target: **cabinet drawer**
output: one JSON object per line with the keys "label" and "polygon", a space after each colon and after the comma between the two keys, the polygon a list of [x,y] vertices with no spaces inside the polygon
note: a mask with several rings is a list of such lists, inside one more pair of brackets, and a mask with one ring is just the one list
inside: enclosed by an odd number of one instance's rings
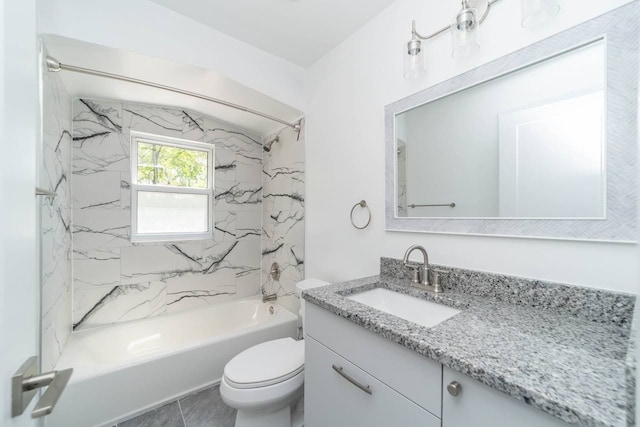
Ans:
{"label": "cabinet drawer", "polygon": [[308,302],[305,306],[305,322],[306,334],[320,342],[390,387],[399,392],[436,416],[441,418],[442,386],[442,366],[438,363],[402,346],[377,335],[370,331]]}
{"label": "cabinet drawer", "polygon": [[[520,427],[569,427],[569,424],[483,384],[478,381],[448,368],[444,368],[443,385],[443,408],[442,427],[465,427],[469,426],[482,427],[503,427],[516,425]],[[456,381],[460,386],[460,391],[457,396],[453,396],[445,389],[452,381]]]}
{"label": "cabinet drawer", "polygon": [[[305,427],[347,427],[382,427],[397,426],[440,427],[440,420],[428,412],[338,355],[312,338],[305,338]],[[362,389],[368,390],[370,394]]]}

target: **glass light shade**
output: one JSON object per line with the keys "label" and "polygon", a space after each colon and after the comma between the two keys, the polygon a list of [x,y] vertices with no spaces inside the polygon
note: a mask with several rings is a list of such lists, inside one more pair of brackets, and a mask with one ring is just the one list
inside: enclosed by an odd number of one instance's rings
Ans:
{"label": "glass light shade", "polygon": [[420,47],[416,49],[412,49],[411,54],[409,52],[407,44],[403,45],[404,61],[404,75],[405,79],[417,79],[426,75],[426,70],[424,49]]}
{"label": "glass light shade", "polygon": [[452,55],[455,58],[467,57],[477,52],[480,48],[479,39],[479,25],[477,17],[477,11],[474,9],[465,9],[457,15],[451,27]]}
{"label": "glass light shade", "polygon": [[559,13],[560,9],[560,6],[556,0],[521,0],[521,23],[523,27],[530,28],[541,25]]}

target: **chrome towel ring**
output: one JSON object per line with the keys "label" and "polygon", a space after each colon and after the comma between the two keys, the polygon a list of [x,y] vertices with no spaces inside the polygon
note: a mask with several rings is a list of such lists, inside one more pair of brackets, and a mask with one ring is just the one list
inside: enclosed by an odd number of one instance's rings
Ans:
{"label": "chrome towel ring", "polygon": [[[365,200],[361,200],[361,201],[355,204],[352,208],[350,214],[350,219],[352,224],[354,228],[359,229],[365,229],[370,224],[372,217],[372,213]],[[353,216],[354,212],[357,207],[366,208],[368,212],[368,219],[365,225],[363,226],[359,226],[355,224]]]}

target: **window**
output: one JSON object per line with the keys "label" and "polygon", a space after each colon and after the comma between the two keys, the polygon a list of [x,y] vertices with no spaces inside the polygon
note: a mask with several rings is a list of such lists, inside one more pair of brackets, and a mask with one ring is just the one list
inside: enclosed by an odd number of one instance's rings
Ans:
{"label": "window", "polygon": [[156,241],[201,239],[212,238],[213,232],[213,146],[203,143],[136,132],[131,131],[131,199],[131,211],[132,241]]}

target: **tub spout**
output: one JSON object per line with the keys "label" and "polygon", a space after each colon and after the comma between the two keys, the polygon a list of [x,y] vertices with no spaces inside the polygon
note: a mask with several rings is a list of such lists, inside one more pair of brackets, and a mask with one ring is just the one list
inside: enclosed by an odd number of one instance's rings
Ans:
{"label": "tub spout", "polygon": [[266,292],[263,286],[262,291],[262,302],[274,301],[277,300],[277,295],[276,293],[268,294]]}

